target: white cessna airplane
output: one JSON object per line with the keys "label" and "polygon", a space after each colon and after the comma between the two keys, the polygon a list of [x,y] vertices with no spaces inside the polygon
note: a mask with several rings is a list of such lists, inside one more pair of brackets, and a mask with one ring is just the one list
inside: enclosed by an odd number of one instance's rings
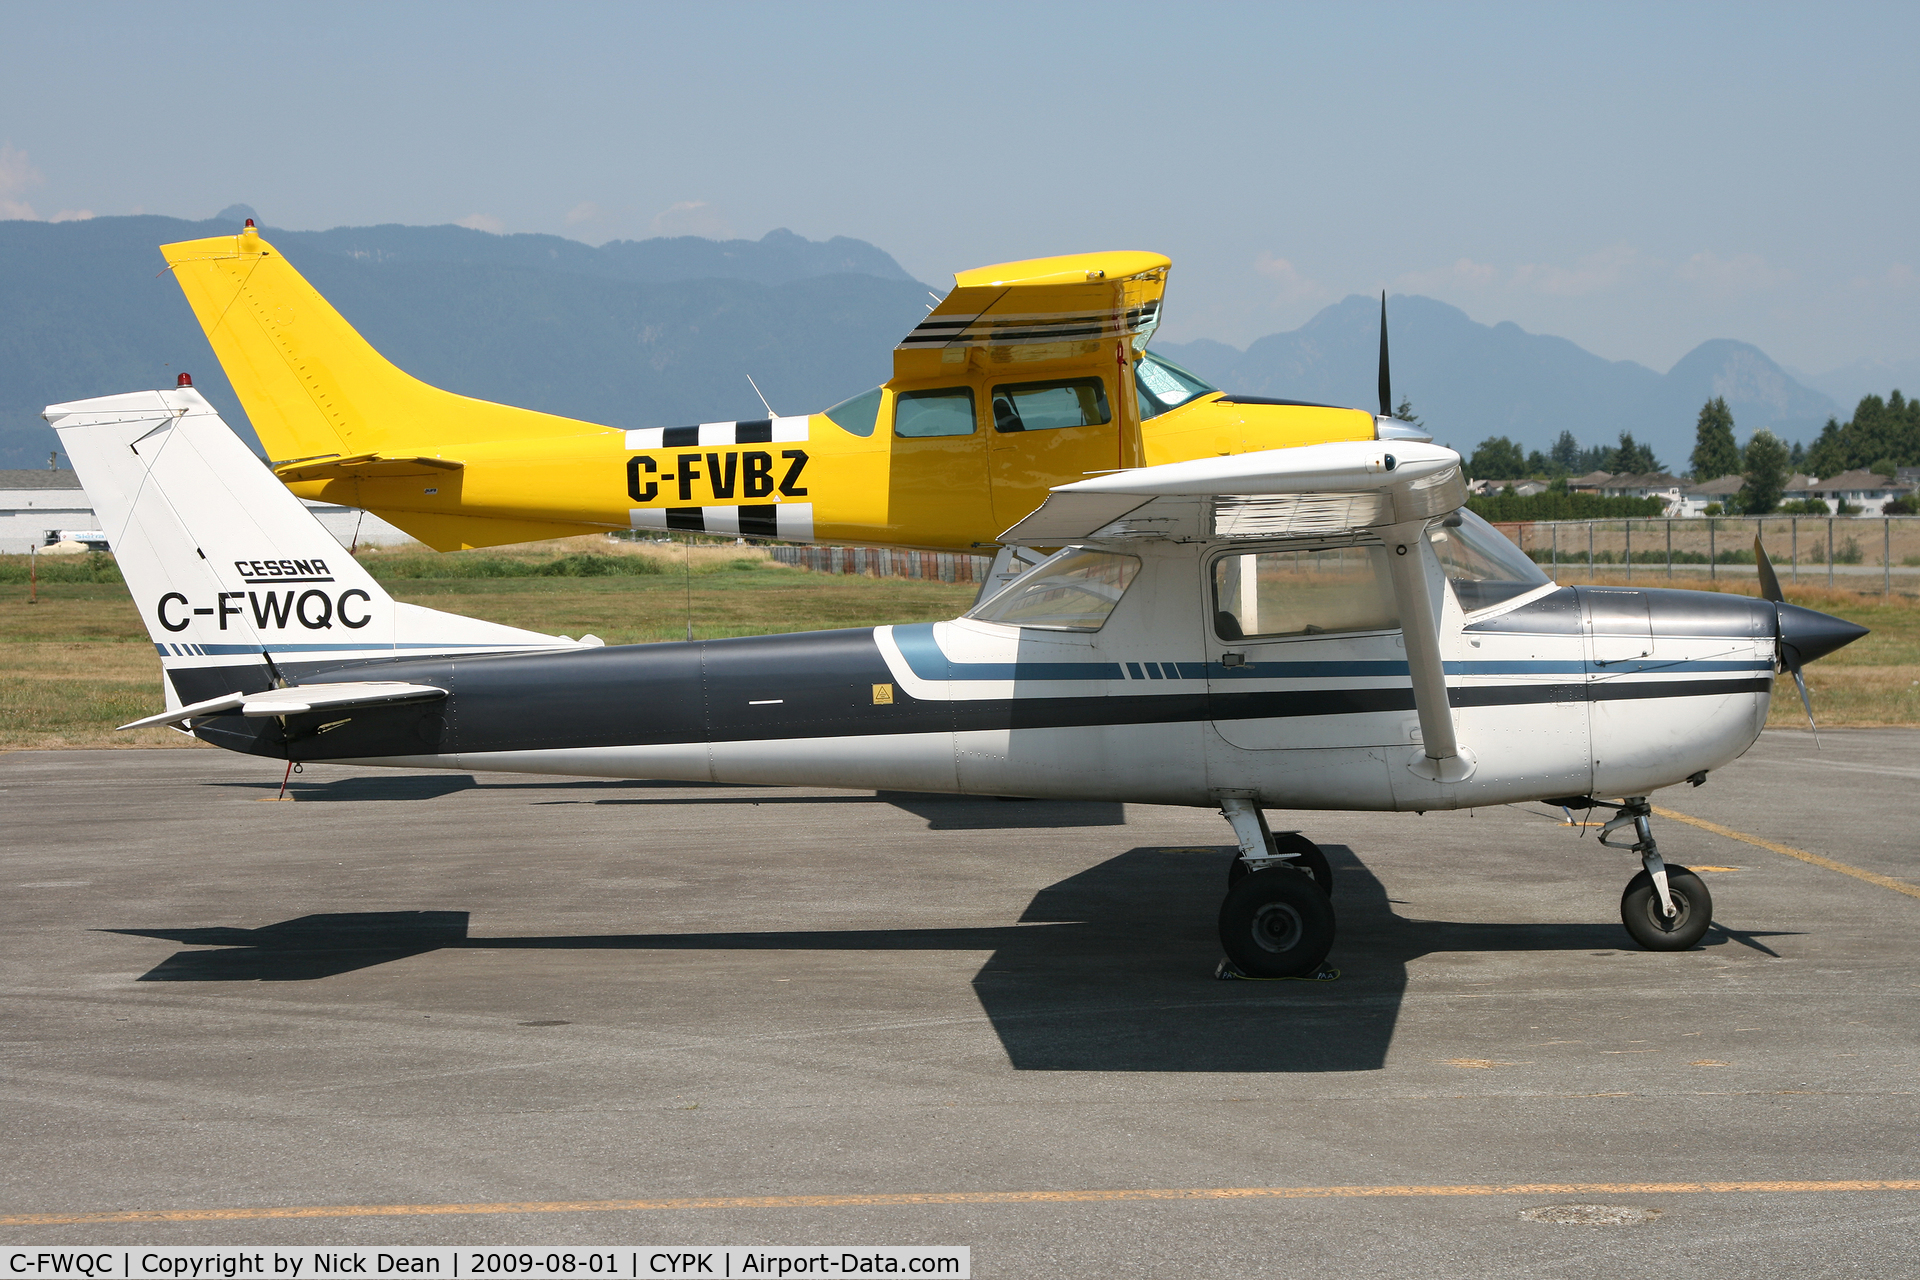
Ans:
{"label": "white cessna airplane", "polygon": [[1458,455],[1418,439],[1331,443],[1138,468],[1064,485],[1003,536],[1007,546],[1062,548],[951,622],[616,648],[505,627],[395,602],[241,443],[199,394],[187,387],[56,405],[46,411],[91,498],[163,661],[167,711],[135,723],[176,725],[228,749],[288,761],[1130,801],[1219,808],[1240,844],[1219,918],[1222,945],[1242,975],[1272,979],[1317,973],[1335,937],[1326,859],[1299,834],[1270,832],[1262,808],[1416,811],[1539,800],[1616,809],[1602,836],[1626,828],[1644,864],[1621,900],[1627,930],[1650,949],[1692,947],[1710,924],[1711,900],[1697,876],[1660,860],[1645,798],[1740,757],[1764,726],[1776,664],[1792,670],[1865,634],[1849,622],[1784,603],[1765,568],[1769,599],[1688,591],[1556,586],[1503,536],[1466,510]]}

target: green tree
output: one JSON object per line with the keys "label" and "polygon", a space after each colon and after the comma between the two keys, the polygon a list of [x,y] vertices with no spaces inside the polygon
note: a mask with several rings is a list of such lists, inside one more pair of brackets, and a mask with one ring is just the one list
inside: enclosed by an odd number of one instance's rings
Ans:
{"label": "green tree", "polygon": [[1550,449],[1549,456],[1551,463],[1563,474],[1572,474],[1581,473],[1582,450],[1577,440],[1570,431],[1563,429]]}
{"label": "green tree", "polygon": [[1624,431],[1620,434],[1618,445],[1613,453],[1612,464],[1608,469],[1618,474],[1641,474],[1662,471],[1662,466],[1650,446],[1638,444],[1630,432]]}
{"label": "green tree", "polygon": [[1772,511],[1779,503],[1784,493],[1790,454],[1785,444],[1770,432],[1763,429],[1754,434],[1746,447],[1744,457],[1746,485],[1737,497],[1748,514],[1763,515]]}
{"label": "green tree", "polygon": [[1804,472],[1807,462],[1807,449],[1801,441],[1796,440],[1792,445],[1789,460],[1789,468],[1797,473]]}
{"label": "green tree", "polygon": [[1699,414],[1696,429],[1696,443],[1689,458],[1694,480],[1701,483],[1742,471],[1741,452],[1735,440],[1733,415],[1723,397],[1717,397],[1705,403]]}
{"label": "green tree", "polygon": [[1421,418],[1413,413],[1412,407],[1409,399],[1403,397],[1402,401],[1393,411],[1391,415],[1394,419],[1407,422],[1414,425],[1418,425],[1422,422]]}
{"label": "green tree", "polygon": [[1850,421],[1842,425],[1831,418],[1807,455],[1807,468],[1820,477],[1830,477],[1846,470],[1866,468],[1888,459],[1901,466],[1920,465],[1920,400],[1908,400],[1897,388],[1886,400],[1873,394],[1861,398]]}
{"label": "green tree", "polygon": [[1467,464],[1467,469],[1473,479],[1511,480],[1520,478],[1526,474],[1526,459],[1520,447],[1506,436],[1487,438],[1476,448]]}

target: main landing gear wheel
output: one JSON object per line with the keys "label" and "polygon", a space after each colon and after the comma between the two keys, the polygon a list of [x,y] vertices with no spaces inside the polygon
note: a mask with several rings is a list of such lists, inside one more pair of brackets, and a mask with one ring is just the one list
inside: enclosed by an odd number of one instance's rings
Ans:
{"label": "main landing gear wheel", "polygon": [[1229,959],[1246,977],[1263,979],[1302,978],[1317,973],[1336,937],[1333,906],[1321,888],[1307,877],[1282,867],[1272,867],[1246,875],[1230,888],[1219,914],[1219,936]]}
{"label": "main landing gear wheel", "polygon": [[[1308,876],[1330,897],[1333,883],[1330,865],[1321,849],[1315,844],[1296,832],[1272,834],[1270,847],[1276,856],[1298,855],[1288,859],[1285,865]],[[1246,862],[1237,853],[1230,864],[1228,875],[1229,890],[1235,886],[1250,873]]]}
{"label": "main landing gear wheel", "polygon": [[1634,940],[1647,949],[1657,951],[1684,951],[1698,944],[1712,921],[1712,900],[1705,885],[1691,870],[1672,864],[1665,864],[1668,886],[1675,911],[1672,917],[1665,916],[1650,873],[1643,870],[1630,881],[1622,896],[1621,909],[1623,923]]}

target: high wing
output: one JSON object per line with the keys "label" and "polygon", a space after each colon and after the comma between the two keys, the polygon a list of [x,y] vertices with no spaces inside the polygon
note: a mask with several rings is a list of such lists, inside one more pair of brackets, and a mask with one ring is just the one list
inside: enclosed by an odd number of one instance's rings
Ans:
{"label": "high wing", "polygon": [[1431,594],[1420,553],[1430,521],[1461,509],[1467,497],[1458,453],[1429,443],[1408,440],[1329,443],[1151,466],[1056,487],[1041,506],[1002,535],[1002,543],[1027,546],[1165,537],[1185,541],[1243,538],[1314,537],[1371,531],[1396,552],[1388,558],[1425,750],[1424,774],[1439,782],[1463,781],[1474,772],[1474,756],[1457,742],[1440,646],[1438,604]]}

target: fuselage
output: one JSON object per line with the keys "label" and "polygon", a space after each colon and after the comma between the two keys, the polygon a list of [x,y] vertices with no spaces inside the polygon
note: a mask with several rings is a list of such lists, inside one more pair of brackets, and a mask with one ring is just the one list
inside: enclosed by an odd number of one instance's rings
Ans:
{"label": "fuselage", "polygon": [[1765,724],[1775,657],[1773,606],[1743,597],[1701,592],[1462,582],[1431,563],[1455,725],[1478,766],[1465,782],[1431,782],[1407,766],[1420,755],[1419,723],[1398,627],[1247,638],[1221,634],[1218,560],[1262,549],[1149,543],[1125,548],[1139,567],[1097,630],[1067,631],[972,616],[942,623],[575,651],[347,663],[325,670],[282,665],[302,685],[334,680],[400,680],[447,689],[445,703],[369,710],[317,733],[326,715],[260,721],[221,715],[196,722],[197,734],[225,747],[279,757],[410,767],[1210,804],[1223,794],[1250,794],[1272,808],[1422,811],[1583,794],[1642,794],[1739,757]]}
{"label": "fuselage", "polygon": [[680,425],[598,424],[455,394],[419,381],[383,358],[250,224],[243,233],[161,247],[283,482],[298,496],[371,510],[439,551],[611,531],[662,530],[935,549],[983,546],[1040,505],[1052,487],[1118,469],[1318,443],[1375,439],[1377,420],[1367,411],[1226,395],[1147,351],[1171,263],[1157,253],[1115,252],[1017,262],[958,273],[953,290],[898,344],[887,383],[818,413]]}

